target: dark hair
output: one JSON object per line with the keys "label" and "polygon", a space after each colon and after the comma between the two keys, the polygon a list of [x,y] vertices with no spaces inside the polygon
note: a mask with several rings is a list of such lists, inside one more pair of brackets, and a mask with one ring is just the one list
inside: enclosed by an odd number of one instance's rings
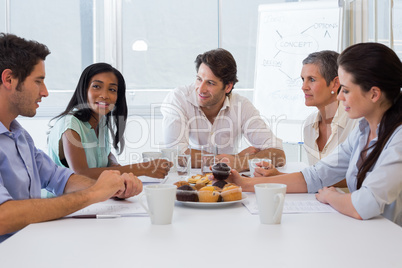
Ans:
{"label": "dark hair", "polygon": [[358,85],[366,92],[370,91],[372,87],[379,87],[387,100],[393,105],[383,114],[378,131],[378,141],[370,147],[362,151],[361,156],[368,150],[374,147],[372,151],[363,162],[357,174],[357,189],[360,188],[367,174],[375,164],[387,142],[393,133],[402,123],[402,99],[401,95],[402,81],[402,65],[401,61],[393,50],[382,44],[378,43],[361,43],[349,47],[342,52],[338,59],[338,63],[340,67],[352,76],[352,82]]}
{"label": "dark hair", "polygon": [[114,109],[106,115],[106,124],[110,131],[113,139],[113,147],[117,150],[118,154],[121,154],[124,148],[124,139],[123,137],[126,125],[127,114],[128,112],[125,93],[126,91],[126,86],[125,81],[121,73],[109,64],[105,63],[96,63],[87,67],[82,73],[74,93],[65,111],[51,120],[53,120],[71,113],[81,121],[88,122],[92,115],[92,111],[88,104],[88,88],[92,77],[100,73],[105,73],[110,72],[115,74],[118,80],[117,100]]}
{"label": "dark hair", "polygon": [[327,50],[323,50],[325,51],[315,52],[310,54],[304,59],[302,63],[303,65],[308,64],[314,64],[318,66],[319,67],[319,71],[320,73],[326,81],[327,85],[328,86],[334,78],[338,76],[338,65],[337,61],[339,54],[338,52]]}
{"label": "dark hair", "polygon": [[[198,72],[200,65],[203,63],[208,66],[216,77],[220,78],[225,86],[231,82],[233,82],[233,86],[232,91],[234,86],[238,81],[237,76],[237,67],[236,62],[234,58],[230,52],[221,48],[211,50],[197,56],[195,61],[196,67],[196,71]],[[228,95],[232,92],[230,92],[225,95]]]}
{"label": "dark hair", "polygon": [[[18,78],[18,83],[17,88],[20,83],[23,83],[27,76],[31,74],[33,70],[35,65],[41,60],[45,60],[50,53],[50,52],[46,45],[40,43],[32,40],[29,41],[12,34],[0,33],[0,75],[6,69],[11,69],[13,77]],[[2,84],[1,78],[0,80],[0,84]]]}

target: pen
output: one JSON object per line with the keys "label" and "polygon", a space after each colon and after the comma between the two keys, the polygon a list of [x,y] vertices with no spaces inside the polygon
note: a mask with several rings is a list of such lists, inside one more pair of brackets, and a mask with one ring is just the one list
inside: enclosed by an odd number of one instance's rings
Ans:
{"label": "pen", "polygon": [[120,215],[101,215],[90,214],[86,215],[80,215],[72,216],[72,218],[76,218],[85,219],[89,218],[104,219],[118,218],[122,216]]}

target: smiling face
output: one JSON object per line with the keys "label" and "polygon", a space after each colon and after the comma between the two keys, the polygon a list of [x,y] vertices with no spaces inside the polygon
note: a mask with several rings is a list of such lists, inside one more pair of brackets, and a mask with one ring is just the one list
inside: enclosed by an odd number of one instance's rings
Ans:
{"label": "smiling face", "polygon": [[94,116],[98,119],[112,111],[117,100],[118,94],[118,80],[114,73],[110,72],[100,73],[93,76],[90,81],[88,89],[88,103],[92,111]]}
{"label": "smiling face", "polygon": [[13,93],[10,97],[10,106],[16,118],[19,115],[30,117],[32,117],[36,114],[36,110],[39,106],[38,102],[41,102],[42,97],[47,97],[48,93],[47,89],[44,83],[45,75],[45,65],[43,59],[35,65],[33,70],[30,75],[26,77],[26,78],[22,83],[18,83]]}
{"label": "smiling face", "polygon": [[373,103],[370,97],[371,96],[370,92],[364,92],[359,85],[353,83],[353,78],[351,74],[346,72],[345,70],[339,67],[338,71],[340,83],[342,87],[340,92],[338,96],[338,100],[342,101],[346,111],[351,119],[354,119],[362,117],[370,118],[370,117],[374,110]]}
{"label": "smiling face", "polygon": [[195,88],[197,92],[197,100],[200,107],[209,109],[214,108],[218,108],[222,107],[224,101],[227,93],[229,93],[232,87],[232,84],[224,85],[222,81],[217,77],[213,73],[209,67],[203,63],[202,63],[199,68],[197,75],[195,84]]}
{"label": "smiling face", "polygon": [[305,95],[305,105],[308,106],[324,107],[332,102],[336,101],[336,94],[335,94],[331,94],[331,90],[336,93],[337,89],[337,77],[328,85],[325,79],[320,72],[319,66],[315,64],[304,64],[302,68],[301,74],[301,78],[303,82],[302,89]]}

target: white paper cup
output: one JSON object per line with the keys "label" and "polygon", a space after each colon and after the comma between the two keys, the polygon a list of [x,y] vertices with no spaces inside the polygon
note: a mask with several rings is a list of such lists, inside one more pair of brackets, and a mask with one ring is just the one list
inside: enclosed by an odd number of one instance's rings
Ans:
{"label": "white paper cup", "polygon": [[162,184],[144,185],[144,192],[147,200],[148,208],[141,202],[142,195],[139,199],[140,203],[150,216],[152,224],[158,225],[162,225],[171,224],[172,220],[174,204],[176,197],[176,191],[177,187],[174,185]]}
{"label": "white paper cup", "polygon": [[286,193],[287,186],[285,184],[269,183],[265,183],[261,184],[257,184],[254,186],[258,208],[259,210],[260,222],[264,224],[280,224],[283,210],[284,200]]}

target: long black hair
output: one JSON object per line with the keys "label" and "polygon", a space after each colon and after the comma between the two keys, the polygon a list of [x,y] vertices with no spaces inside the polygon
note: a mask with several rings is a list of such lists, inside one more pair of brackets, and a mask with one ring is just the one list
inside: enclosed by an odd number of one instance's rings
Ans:
{"label": "long black hair", "polygon": [[88,103],[88,88],[92,77],[100,73],[107,73],[109,72],[114,73],[118,80],[117,100],[114,109],[106,115],[106,124],[111,133],[113,141],[113,146],[120,155],[123,151],[125,142],[123,137],[126,125],[126,121],[128,112],[125,93],[126,91],[126,86],[124,78],[120,72],[109,64],[105,63],[96,63],[87,67],[82,73],[74,93],[66,109],[59,115],[53,118],[52,120],[59,118],[68,114],[71,114],[83,122],[88,122],[93,115]]}
{"label": "long black hair", "polygon": [[384,114],[381,120],[378,132],[378,139],[376,143],[369,148],[362,151],[361,156],[370,149],[373,148],[372,152],[364,160],[357,174],[357,189],[360,188],[367,174],[375,164],[387,142],[393,133],[402,123],[402,99],[401,95],[402,81],[402,65],[401,61],[393,50],[382,44],[378,43],[360,43],[347,48],[341,54],[338,59],[339,66],[352,76],[353,82],[361,87],[363,91],[368,92],[374,86],[378,87],[392,105]]}

